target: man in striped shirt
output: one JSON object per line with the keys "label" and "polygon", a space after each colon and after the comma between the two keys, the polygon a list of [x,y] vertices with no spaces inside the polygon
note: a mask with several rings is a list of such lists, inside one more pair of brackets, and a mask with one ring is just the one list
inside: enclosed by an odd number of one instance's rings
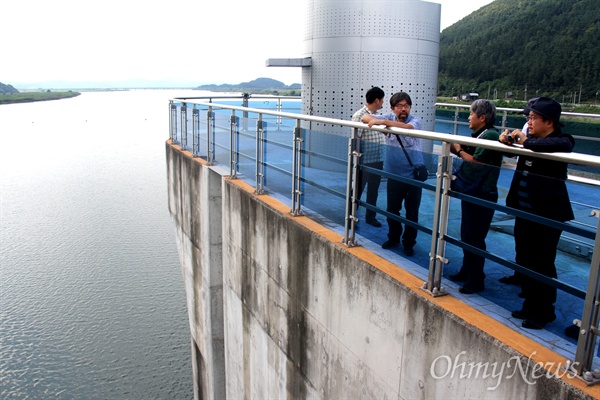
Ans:
{"label": "man in striped shirt", "polygon": [[[360,140],[360,150],[362,154],[360,161],[361,165],[379,170],[383,169],[384,146],[385,142],[384,135],[379,132],[364,129],[360,129],[358,133]],[[365,171],[361,167],[358,174],[358,192],[356,197],[359,201],[366,185],[367,187],[367,203],[374,206],[376,205],[381,178],[380,175]],[[373,87],[366,92],[366,105],[354,113],[351,121],[358,122],[367,114],[372,115],[383,107],[384,91],[378,87]],[[381,227],[381,223],[376,219],[376,213],[371,210],[366,210],[366,223],[377,227]]]}

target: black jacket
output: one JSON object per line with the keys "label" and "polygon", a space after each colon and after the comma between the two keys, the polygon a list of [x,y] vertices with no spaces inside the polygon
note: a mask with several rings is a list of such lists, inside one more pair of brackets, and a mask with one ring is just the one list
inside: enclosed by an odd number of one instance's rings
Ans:
{"label": "black jacket", "polygon": [[[565,182],[567,175],[567,163],[526,156],[519,156],[517,166],[506,201],[507,206],[529,212],[547,218],[563,222],[575,219],[570,202]],[[572,152],[575,142],[571,135],[561,133],[560,128],[545,138],[529,138],[523,142],[523,147],[536,152]]]}

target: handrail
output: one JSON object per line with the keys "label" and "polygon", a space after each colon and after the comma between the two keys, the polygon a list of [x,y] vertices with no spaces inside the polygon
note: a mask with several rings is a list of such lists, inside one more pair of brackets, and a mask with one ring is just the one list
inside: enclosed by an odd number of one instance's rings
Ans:
{"label": "handrail", "polygon": [[[600,114],[584,113],[579,113],[562,111],[561,116],[585,117],[592,118],[600,118]],[[470,109],[471,104],[466,104],[444,103],[436,103],[436,107],[452,107],[459,108]],[[505,111],[517,114],[521,113],[524,110],[521,108],[497,107],[496,110],[499,111]]]}
{"label": "handrail", "polygon": [[[397,128],[393,127],[389,128],[374,126],[370,128],[363,123],[318,116],[272,111],[264,109],[227,105],[219,105],[220,108],[237,111],[244,111],[252,113],[271,115],[296,120],[308,121],[341,126],[351,128],[355,128],[368,129],[385,133],[389,133],[424,139],[444,142],[455,143],[494,150],[509,154],[520,155],[528,155],[541,158],[597,168],[600,168],[600,156],[596,156],[580,153],[541,153],[522,148],[520,145],[506,145],[498,142],[488,141],[482,141],[475,138],[421,130],[416,130]],[[206,106],[211,106],[216,107],[216,103],[201,102],[193,101],[188,103]]]}
{"label": "handrail", "polygon": [[[381,171],[380,175],[408,181],[412,184],[435,191],[434,220],[432,230],[377,208],[378,213],[430,233],[432,237],[428,280],[421,288],[434,296],[445,295],[442,285],[442,268],[445,263],[445,243],[455,244],[516,270],[523,270],[521,266],[487,252],[476,249],[447,235],[449,197],[456,197],[460,199],[489,207],[541,223],[545,222],[541,217],[468,196],[452,192],[449,185],[452,178],[452,157],[449,150],[452,143],[489,149],[516,156],[523,155],[596,168],[600,168],[600,157],[586,154],[574,153],[537,153],[517,145],[510,145],[463,136],[419,130],[412,130],[374,126],[370,128],[362,123],[331,118],[263,109],[220,104],[209,102],[178,98],[171,100],[170,137],[177,144],[177,119],[173,111],[174,103],[181,103],[181,118],[179,122],[182,135],[187,135],[187,121],[184,117],[190,108],[196,110],[197,106],[207,106],[209,160],[211,160],[210,150],[215,145],[215,132],[209,128],[214,122],[214,109],[230,110],[230,175],[236,177],[238,161],[237,139],[241,133],[235,112],[258,114],[260,123],[256,130],[265,130],[262,120],[266,114],[295,121],[292,140],[292,206],[290,213],[295,216],[302,215],[302,183],[307,180],[302,175],[302,155],[309,152],[304,146],[302,122],[313,122],[349,128],[347,171],[347,189],[345,201],[348,206],[345,213],[346,223],[343,242],[349,246],[357,245],[354,238],[355,232],[356,210],[359,200],[355,198],[356,186],[356,175],[359,168],[360,142],[356,133],[358,129],[368,129],[388,134],[400,135],[442,142],[442,151],[438,161],[435,187],[429,184],[410,180]],[[596,303],[600,298],[600,284],[590,281],[600,276],[600,218],[595,234],[595,245],[590,268],[590,279],[586,293],[556,279],[547,277],[528,270],[522,271],[538,280],[580,297],[585,296],[584,309],[580,323],[581,331],[573,367],[580,376],[586,378],[590,370],[595,346],[594,337],[600,333],[597,327],[599,317]],[[267,164],[257,148],[256,163],[257,193],[262,193],[262,183],[258,180]],[[560,226],[564,230],[590,237],[590,233],[583,228],[549,220],[545,224]],[[257,147],[266,140],[262,135],[256,139]],[[180,140],[184,148],[186,141]],[[594,210],[597,216],[600,210]]]}

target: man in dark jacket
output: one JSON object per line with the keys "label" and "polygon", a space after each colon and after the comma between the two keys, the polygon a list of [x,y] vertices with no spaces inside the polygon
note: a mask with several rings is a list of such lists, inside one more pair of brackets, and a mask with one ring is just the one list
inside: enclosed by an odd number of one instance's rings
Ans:
{"label": "man in dark jacket", "polygon": [[[517,166],[506,201],[507,206],[543,217],[562,222],[574,219],[565,181],[567,177],[567,163],[520,155]],[[574,140],[572,136],[561,132],[561,105],[549,97],[541,97],[531,105],[528,120],[529,138],[521,130],[516,130],[511,133],[507,130],[499,137],[502,143],[520,143],[525,148],[537,152],[571,152],[574,146]],[[562,230],[547,226],[516,216],[514,230],[516,263],[530,270],[552,278],[557,278],[555,262],[557,248]],[[522,285],[522,294],[525,299],[521,310],[512,312],[513,317],[523,319],[522,327],[532,329],[539,329],[556,319],[554,304],[556,300],[556,288],[525,276]]]}

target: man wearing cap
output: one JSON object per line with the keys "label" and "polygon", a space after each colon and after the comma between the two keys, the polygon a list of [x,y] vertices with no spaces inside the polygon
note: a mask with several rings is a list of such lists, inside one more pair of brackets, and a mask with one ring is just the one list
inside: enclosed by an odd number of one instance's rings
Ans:
{"label": "man wearing cap", "polygon": [[[567,177],[567,163],[520,155],[517,166],[506,201],[507,206],[540,216],[562,222],[574,219],[565,181]],[[506,144],[517,143],[535,152],[571,152],[575,143],[572,136],[561,132],[561,105],[549,97],[540,97],[529,108],[528,122],[529,138],[521,130],[507,131],[500,135],[500,141]],[[551,278],[557,278],[555,263],[557,247],[562,230],[538,223],[516,216],[514,230],[516,263],[530,270]],[[540,329],[556,319],[554,304],[556,300],[556,288],[525,275],[522,284],[522,292],[524,299],[522,309],[512,313],[513,317],[523,320],[522,327],[532,329]]]}
{"label": "man wearing cap", "polygon": [[[522,284],[523,276],[519,271],[515,271],[513,275],[505,276],[500,278],[499,280],[501,283],[514,285],[519,286]],[[530,108],[540,97],[536,97],[529,100],[527,106],[519,114],[524,114],[527,120],[522,129],[522,132],[529,138],[529,121],[528,123],[529,117]]]}

